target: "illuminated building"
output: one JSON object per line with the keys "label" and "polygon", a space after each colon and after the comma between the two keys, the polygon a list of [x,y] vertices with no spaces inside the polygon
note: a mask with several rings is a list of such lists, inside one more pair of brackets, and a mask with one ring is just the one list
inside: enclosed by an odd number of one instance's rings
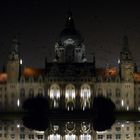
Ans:
{"label": "illuminated building", "polygon": [[[140,111],[140,72],[136,72],[135,64],[128,46],[128,40],[126,36],[123,38],[122,49],[120,55],[120,59],[118,62],[118,67],[96,68],[95,58],[93,56],[93,62],[87,62],[84,41],[80,33],[75,28],[74,22],[71,14],[69,14],[66,20],[66,24],[64,29],[61,33],[58,40],[55,45],[55,59],[51,62],[45,62],[45,69],[27,67],[23,67],[22,62],[18,50],[18,44],[16,40],[13,41],[6,66],[6,72],[0,72],[0,110],[20,110],[24,100],[30,97],[43,96],[49,99],[51,108],[61,108],[69,110],[73,110],[76,108],[84,110],[87,108],[91,108],[95,96],[101,95],[112,99],[118,109],[129,111],[131,108]],[[0,122],[0,140],[36,139],[58,140],[96,140],[94,139],[103,140],[111,140],[127,139],[131,140],[140,139],[140,122],[116,122],[111,129],[104,132],[96,132],[93,130],[91,122],[65,122],[56,124],[52,123],[47,131],[40,132],[28,129],[23,127],[22,122],[16,121],[12,121],[10,122]]]}
{"label": "illuminated building", "polygon": [[20,108],[23,102],[26,98],[35,96],[40,95],[49,98],[50,102],[50,106],[53,108],[64,108],[68,110],[72,110],[76,108],[85,110],[87,108],[91,108],[93,99],[95,96],[102,95],[112,99],[118,109],[123,109],[128,110],[133,109],[140,110],[140,97],[139,93],[140,89],[140,74],[135,69],[135,65],[130,51],[128,45],[128,40],[126,36],[124,36],[122,45],[122,49],[120,55],[120,59],[118,62],[118,68],[114,67],[101,68],[97,68],[95,64],[95,59],[93,56],[93,62],[88,62],[86,58],[85,46],[83,38],[80,33],[76,29],[74,23],[73,18],[71,13],[69,13],[66,22],[65,27],[62,31],[55,45],[55,59],[51,62],[45,62],[45,67],[44,69],[25,67],[22,66],[22,60],[20,57],[18,49],[18,44],[15,39],[12,44],[11,50],[8,56],[8,60],[6,66],[6,72],[0,72],[0,105],[1,109],[6,110],[15,110]]}
{"label": "illuminated building", "polygon": [[122,49],[120,53],[120,59],[118,64],[118,68],[115,67],[97,68],[95,64],[95,57],[93,57],[93,62],[87,62],[84,41],[79,31],[76,30],[73,19],[72,15],[70,11],[66,20],[65,28],[61,32],[59,37],[55,44],[54,51],[55,49],[55,57],[53,61],[49,62],[45,61],[45,69],[27,67],[23,67],[22,60],[19,55],[17,39],[13,41],[6,66],[6,72],[0,73],[0,110],[14,110],[21,109],[22,104],[25,99],[39,95],[49,98],[51,108],[61,108],[69,110],[74,110],[75,108],[84,110],[91,107],[93,103],[93,99],[95,96],[102,95],[112,99],[118,109],[122,109],[127,110],[133,109],[140,110],[140,73],[136,71],[135,64],[128,46],[129,46],[127,37],[124,36],[122,45]]}

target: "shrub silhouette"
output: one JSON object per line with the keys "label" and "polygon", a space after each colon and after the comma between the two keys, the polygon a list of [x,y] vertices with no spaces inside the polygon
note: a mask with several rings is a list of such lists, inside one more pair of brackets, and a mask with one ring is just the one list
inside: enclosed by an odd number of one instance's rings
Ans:
{"label": "shrub silhouette", "polygon": [[43,112],[41,111],[45,112],[43,111],[48,111],[49,107],[48,106],[48,100],[46,98],[39,96],[33,98],[29,98],[23,102],[23,104],[22,108],[27,111],[32,112]]}
{"label": "shrub silhouette", "polygon": [[24,101],[23,105],[23,109],[27,111],[25,115],[22,120],[23,120],[23,124],[27,127],[31,129],[33,129],[41,131],[45,131],[48,127],[48,103],[47,99],[43,97],[37,96],[38,97],[30,98]]}
{"label": "shrub silhouette", "polygon": [[93,126],[94,130],[99,131],[103,131],[107,129],[110,129],[113,124],[115,121],[114,113],[116,108],[114,103],[108,98],[106,98],[102,96],[97,96],[99,97],[95,97],[93,103],[93,112],[94,116],[93,121]]}

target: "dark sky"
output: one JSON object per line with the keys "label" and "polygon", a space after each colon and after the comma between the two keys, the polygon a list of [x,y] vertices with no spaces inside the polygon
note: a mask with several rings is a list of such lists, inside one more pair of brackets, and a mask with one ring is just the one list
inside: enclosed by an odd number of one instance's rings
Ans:
{"label": "dark sky", "polygon": [[20,43],[20,52],[23,59],[23,63],[25,66],[44,67],[44,60],[47,55],[48,61],[51,61],[54,57],[54,45],[60,33],[64,27],[67,11],[71,6],[76,27],[81,33],[85,40],[86,49],[88,61],[92,59],[91,53],[94,52],[96,57],[96,62],[97,66],[104,66],[107,64],[117,66],[117,61],[121,48],[121,40],[123,35],[127,34],[129,41],[129,47],[132,52],[135,61],[140,68],[140,56],[139,58],[140,50],[140,4],[132,2],[104,2],[103,4],[101,0],[97,2],[92,0],[71,0],[71,3],[67,0],[27,0],[29,1],[20,0],[16,1],[12,0],[11,2],[0,3],[0,68],[2,68],[2,65],[6,63],[7,55],[10,48],[11,41],[14,36],[17,36]]}

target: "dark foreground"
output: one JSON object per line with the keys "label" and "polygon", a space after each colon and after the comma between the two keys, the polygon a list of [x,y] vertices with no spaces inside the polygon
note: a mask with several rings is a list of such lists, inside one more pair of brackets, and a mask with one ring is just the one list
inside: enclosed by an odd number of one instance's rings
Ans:
{"label": "dark foreground", "polygon": [[[88,120],[90,119],[91,120],[95,118],[96,116],[93,115],[91,111],[87,110],[89,111],[74,111],[70,112],[66,111],[53,111],[49,113],[45,113],[44,115],[50,120],[81,120],[79,119],[84,120],[82,119]],[[116,120],[120,120],[124,121],[122,120],[133,121],[139,121],[140,119],[140,112],[136,111],[118,111],[114,113],[114,118],[115,116]],[[6,120],[21,119],[25,116],[26,116],[27,113],[23,111],[18,111],[20,112],[0,112],[0,120]],[[35,113],[34,115],[36,115]]]}

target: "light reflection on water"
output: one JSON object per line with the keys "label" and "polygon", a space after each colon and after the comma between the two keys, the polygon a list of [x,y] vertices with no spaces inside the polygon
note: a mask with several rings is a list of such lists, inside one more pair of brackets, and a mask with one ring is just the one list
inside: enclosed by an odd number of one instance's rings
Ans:
{"label": "light reflection on water", "polygon": [[88,121],[80,121],[82,120],[74,121],[51,121],[50,120],[48,129],[44,131],[39,131],[26,128],[23,124],[21,120],[13,120],[9,121],[0,121],[0,140],[97,140],[139,140],[140,138],[140,122],[120,121],[122,122],[117,121],[111,128],[110,130],[106,130],[101,132],[94,131],[93,127],[92,126],[92,122]]}

